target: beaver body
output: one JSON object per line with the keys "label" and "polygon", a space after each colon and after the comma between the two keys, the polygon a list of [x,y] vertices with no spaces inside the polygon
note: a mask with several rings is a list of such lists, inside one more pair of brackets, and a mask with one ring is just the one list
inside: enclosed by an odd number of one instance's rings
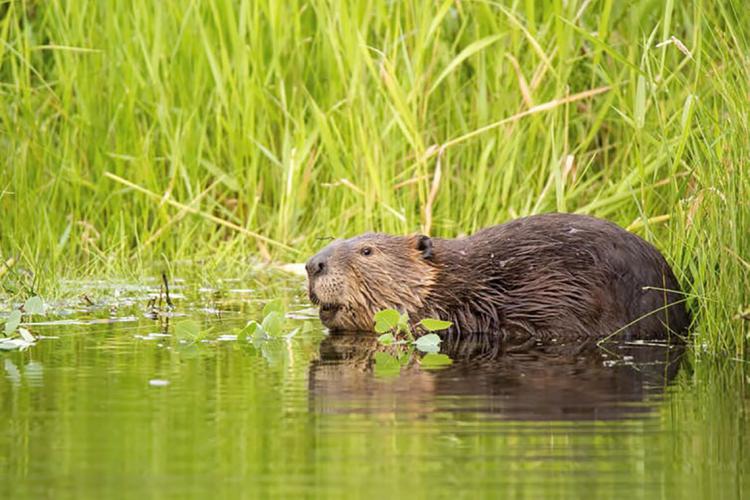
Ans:
{"label": "beaver body", "polygon": [[615,334],[617,339],[653,339],[686,333],[690,320],[678,282],[661,253],[644,240],[612,223],[588,216],[568,214],[545,214],[523,218],[482,230],[468,237],[453,239],[431,238],[419,235],[402,237],[370,233],[346,240],[336,240],[308,261],[309,295],[312,302],[320,306],[320,318],[326,326],[335,330],[372,330],[374,314],[381,309],[394,308],[407,313],[413,323],[428,317],[452,321],[454,332],[494,332],[504,337],[537,339],[564,338],[602,338]]}

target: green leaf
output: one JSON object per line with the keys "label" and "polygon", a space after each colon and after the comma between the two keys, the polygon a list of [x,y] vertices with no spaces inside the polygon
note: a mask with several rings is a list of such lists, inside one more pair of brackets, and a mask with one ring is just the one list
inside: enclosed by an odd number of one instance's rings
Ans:
{"label": "green leaf", "polygon": [[432,353],[428,353],[420,359],[420,366],[424,368],[436,368],[448,366],[453,363],[452,359],[448,356],[444,354]]}
{"label": "green leaf", "polygon": [[264,318],[274,312],[284,315],[284,305],[280,299],[276,299],[269,302],[263,307],[262,314]]}
{"label": "green leaf", "polygon": [[33,296],[26,301],[24,305],[24,310],[26,314],[33,315],[43,315],[45,312],[45,307],[43,302],[41,298],[37,296]]}
{"label": "green leaf", "polygon": [[18,328],[18,332],[23,340],[29,343],[33,343],[37,340],[36,339],[27,329],[23,328]]}
{"label": "green leaf", "polygon": [[409,318],[407,313],[402,313],[404,314],[400,314],[398,325],[398,330],[401,332],[411,334],[411,331],[409,325]]}
{"label": "green leaf", "polygon": [[439,349],[439,345],[442,339],[436,334],[432,333],[419,337],[415,342],[415,347],[421,351],[426,352],[437,352]]}
{"label": "green leaf", "polygon": [[431,332],[436,331],[444,330],[449,328],[452,326],[452,322],[429,318],[425,318],[418,323],[426,330]]}
{"label": "green leaf", "polygon": [[638,76],[634,106],[635,110],[635,120],[636,128],[641,129],[645,125],[646,103],[646,80],[644,76],[640,75]]}
{"label": "green leaf", "polygon": [[181,338],[186,338],[195,339],[200,336],[201,330],[201,325],[197,321],[193,320],[184,320],[175,324],[174,329],[174,333],[176,337]]}
{"label": "green leaf", "polygon": [[453,71],[466,59],[490,45],[501,39],[503,35],[492,35],[476,41],[470,44],[465,48],[449,63],[435,80],[431,88],[428,90],[427,95],[431,94],[449,74]]}
{"label": "green leaf", "polygon": [[395,342],[395,338],[393,334],[389,333],[387,333],[380,335],[377,340],[380,344],[385,345],[390,345],[394,343]]}
{"label": "green leaf", "polygon": [[200,164],[231,190],[237,192],[241,192],[241,185],[236,177],[233,176],[207,160],[200,160]]}
{"label": "green leaf", "polygon": [[279,336],[281,335],[285,318],[283,314],[276,310],[271,310],[264,318],[261,325],[263,330],[269,335],[274,336]]}
{"label": "green leaf", "polygon": [[397,376],[400,372],[401,366],[398,360],[390,354],[383,352],[376,352],[374,356],[375,364],[375,372],[376,376],[389,377]]}
{"label": "green leaf", "polygon": [[237,337],[238,341],[247,341],[248,337],[252,337],[260,326],[256,321],[252,320],[247,322],[247,323],[238,333]]}
{"label": "green leaf", "polygon": [[401,316],[399,312],[394,309],[386,309],[376,313],[374,316],[375,326],[375,331],[378,333],[384,333],[392,331],[399,325],[400,318]]}
{"label": "green leaf", "polygon": [[19,310],[15,310],[10,313],[7,319],[4,328],[4,332],[6,336],[12,334],[17,329],[21,322],[22,315]]}
{"label": "green leaf", "polygon": [[31,343],[19,338],[0,338],[0,351],[24,350],[33,344]]}
{"label": "green leaf", "polygon": [[409,346],[398,356],[398,360],[401,365],[404,366],[408,365],[411,360],[412,357],[414,352],[414,348],[413,346]]}
{"label": "green leaf", "polygon": [[256,347],[261,346],[265,343],[265,341],[271,338],[269,334],[264,330],[263,326],[254,322],[257,326],[254,331],[251,337],[249,337],[253,343]]}

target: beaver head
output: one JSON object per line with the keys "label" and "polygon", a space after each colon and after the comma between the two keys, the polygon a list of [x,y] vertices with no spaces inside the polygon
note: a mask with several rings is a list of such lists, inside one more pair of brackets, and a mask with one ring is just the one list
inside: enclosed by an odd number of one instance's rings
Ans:
{"label": "beaver head", "polygon": [[369,233],[351,239],[335,241],[311,258],[306,264],[309,297],[313,303],[320,306],[320,318],[323,324],[331,329],[348,330],[373,330],[373,315],[381,309],[393,308],[406,312],[418,310],[434,282],[436,271],[432,261],[433,255],[432,241],[428,236],[416,235],[402,237],[376,233]]}

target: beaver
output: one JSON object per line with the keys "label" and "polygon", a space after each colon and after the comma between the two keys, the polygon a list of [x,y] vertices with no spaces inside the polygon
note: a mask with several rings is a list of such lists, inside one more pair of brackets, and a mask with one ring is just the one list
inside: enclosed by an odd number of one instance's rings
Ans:
{"label": "beaver", "polygon": [[367,233],[350,239],[334,241],[306,262],[310,302],[318,306],[321,322],[331,330],[373,330],[373,315],[381,309],[394,308],[407,314],[413,326],[425,317],[451,321],[453,332],[493,332],[506,338],[544,340],[558,337],[600,339],[617,334],[617,340],[680,337],[688,331],[690,317],[678,281],[662,254],[653,246],[639,237],[610,222],[586,215],[551,213],[525,217],[484,229],[470,236],[453,239],[431,238],[424,235],[396,236],[379,233]]}

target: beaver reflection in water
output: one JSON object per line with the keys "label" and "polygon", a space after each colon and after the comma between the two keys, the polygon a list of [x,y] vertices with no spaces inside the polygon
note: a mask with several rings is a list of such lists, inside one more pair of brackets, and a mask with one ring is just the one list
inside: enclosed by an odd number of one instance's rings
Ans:
{"label": "beaver reflection in water", "polygon": [[653,342],[607,343],[606,349],[599,348],[593,339],[558,343],[540,343],[521,352],[508,352],[499,347],[492,334],[446,334],[440,350],[454,360],[452,365],[435,370],[421,368],[418,353],[396,373],[384,378],[376,373],[376,353],[399,354],[397,345],[385,346],[378,342],[377,335],[369,333],[333,332],[322,341],[318,358],[310,364],[308,377],[310,404],[316,413],[398,413],[420,417],[433,413],[481,413],[494,418],[517,420],[604,420],[637,417],[654,410],[653,403],[678,374],[684,350],[684,345]]}
{"label": "beaver reflection in water", "polygon": [[588,216],[569,214],[546,214],[527,217],[482,230],[469,237],[449,239],[369,233],[351,239],[334,241],[307,262],[310,301],[320,306],[320,320],[331,330],[373,330],[373,315],[381,309],[394,308],[407,313],[413,323],[428,317],[451,321],[455,332],[495,332],[506,338],[548,339],[553,337],[576,338],[600,338],[617,332],[617,339],[651,338],[686,333],[690,320],[678,282],[662,255],[652,245],[612,223]]}

